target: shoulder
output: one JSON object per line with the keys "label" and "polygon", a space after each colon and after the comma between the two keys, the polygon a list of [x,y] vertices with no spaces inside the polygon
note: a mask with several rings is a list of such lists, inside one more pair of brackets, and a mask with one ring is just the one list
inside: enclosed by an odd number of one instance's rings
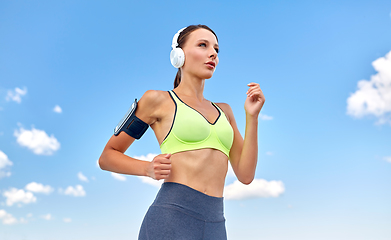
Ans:
{"label": "shoulder", "polygon": [[143,106],[147,106],[150,108],[158,107],[162,104],[169,99],[169,94],[167,91],[155,90],[149,90],[144,93],[139,102],[140,106],[145,105]]}
{"label": "shoulder", "polygon": [[145,101],[149,101],[153,102],[155,101],[157,102],[164,99],[165,98],[167,98],[168,94],[168,92],[167,91],[155,90],[149,90],[145,92],[140,100],[143,99]]}
{"label": "shoulder", "polygon": [[136,111],[136,115],[142,120],[150,125],[154,124],[154,122],[158,121],[163,118],[167,116],[167,114],[172,112],[174,107],[175,107],[172,103],[169,93],[167,91],[153,90],[147,90],[143,95],[138,102],[138,106]]}
{"label": "shoulder", "polygon": [[220,107],[225,113],[230,112],[232,112],[232,109],[229,104],[225,103],[214,103]]}
{"label": "shoulder", "polygon": [[234,117],[232,109],[230,105],[226,103],[215,103],[224,113],[227,116],[228,120],[234,119]]}

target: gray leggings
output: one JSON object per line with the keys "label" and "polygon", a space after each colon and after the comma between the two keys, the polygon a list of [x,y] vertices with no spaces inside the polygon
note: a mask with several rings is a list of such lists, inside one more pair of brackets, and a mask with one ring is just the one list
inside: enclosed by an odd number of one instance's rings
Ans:
{"label": "gray leggings", "polygon": [[139,232],[139,240],[227,240],[225,225],[225,220],[223,212],[223,198],[209,196],[182,184],[170,182],[165,182],[162,186],[153,203],[146,214]]}

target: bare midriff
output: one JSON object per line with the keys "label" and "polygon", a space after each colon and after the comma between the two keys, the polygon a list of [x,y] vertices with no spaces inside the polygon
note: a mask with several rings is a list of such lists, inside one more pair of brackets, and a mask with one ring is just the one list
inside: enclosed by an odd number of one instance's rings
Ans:
{"label": "bare midriff", "polygon": [[201,149],[175,153],[171,157],[171,173],[165,180],[165,182],[176,182],[185,185],[210,196],[217,197],[222,197],[224,188],[225,180],[228,168],[228,156],[218,150],[207,148],[209,149]]}

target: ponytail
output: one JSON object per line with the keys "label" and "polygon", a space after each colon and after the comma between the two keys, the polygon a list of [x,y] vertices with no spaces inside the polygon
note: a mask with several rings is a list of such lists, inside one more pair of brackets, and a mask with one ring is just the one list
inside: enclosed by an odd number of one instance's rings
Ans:
{"label": "ponytail", "polygon": [[174,82],[174,89],[179,86],[179,85],[181,81],[181,69],[178,69]]}

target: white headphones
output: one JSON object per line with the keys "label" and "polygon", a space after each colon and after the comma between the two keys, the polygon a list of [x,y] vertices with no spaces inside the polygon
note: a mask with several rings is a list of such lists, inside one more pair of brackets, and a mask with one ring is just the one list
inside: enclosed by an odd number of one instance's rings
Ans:
{"label": "white headphones", "polygon": [[178,38],[180,34],[186,27],[181,29],[174,35],[172,42],[172,49],[170,55],[170,59],[171,63],[175,68],[179,68],[182,67],[185,61],[185,55],[183,51],[179,46],[178,48]]}

